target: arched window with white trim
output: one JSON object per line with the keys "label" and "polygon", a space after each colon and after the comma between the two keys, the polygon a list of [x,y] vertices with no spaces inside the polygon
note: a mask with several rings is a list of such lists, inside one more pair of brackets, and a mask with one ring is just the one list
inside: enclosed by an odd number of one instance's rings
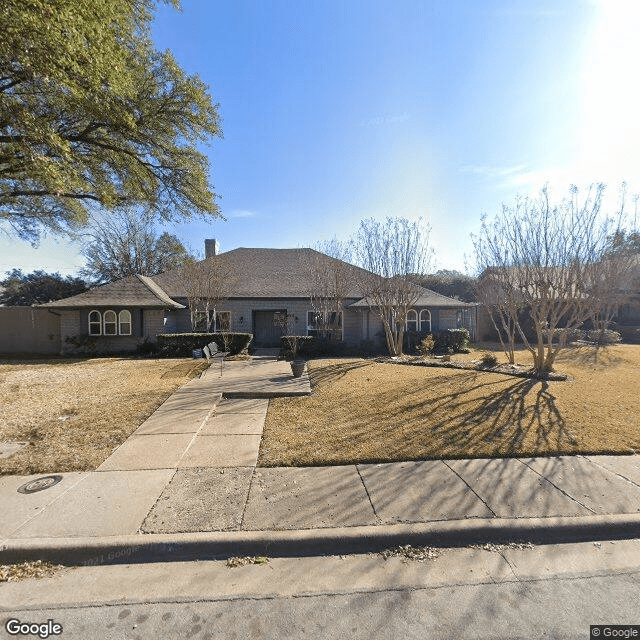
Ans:
{"label": "arched window with white trim", "polygon": [[92,310],[88,316],[88,331],[89,335],[101,335],[102,331],[102,320],[101,313],[96,310]]}
{"label": "arched window with white trim", "polygon": [[419,323],[420,325],[420,332],[431,332],[431,315],[430,310],[426,309],[422,309],[420,313]]}
{"label": "arched window with white trim", "polygon": [[114,310],[106,310],[103,315],[103,335],[117,335],[117,316]]}
{"label": "arched window with white trim", "polygon": [[411,309],[407,311],[406,322],[406,331],[412,331],[416,332],[418,329],[418,315],[415,309]]}
{"label": "arched window with white trim", "polygon": [[127,310],[121,310],[118,315],[119,335],[131,335],[132,331],[131,313]]}

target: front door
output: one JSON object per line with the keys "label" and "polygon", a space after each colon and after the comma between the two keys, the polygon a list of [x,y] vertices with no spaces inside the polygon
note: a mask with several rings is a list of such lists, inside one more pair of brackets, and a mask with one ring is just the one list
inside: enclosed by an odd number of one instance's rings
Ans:
{"label": "front door", "polygon": [[273,310],[269,311],[253,311],[253,323],[254,343],[257,348],[274,348],[282,346],[280,338],[283,334],[283,329],[275,323],[274,315],[277,313],[284,313],[286,316],[286,310]]}

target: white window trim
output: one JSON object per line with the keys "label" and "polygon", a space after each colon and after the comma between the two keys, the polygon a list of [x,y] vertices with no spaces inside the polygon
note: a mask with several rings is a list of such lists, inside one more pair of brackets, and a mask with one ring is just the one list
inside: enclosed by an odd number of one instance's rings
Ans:
{"label": "white window trim", "polygon": [[405,330],[408,331],[415,330],[413,329],[409,329],[409,322],[415,322],[415,329],[416,333],[419,329],[419,317],[417,311],[414,309],[408,309],[405,322]]}
{"label": "white window trim", "polygon": [[[89,312],[88,317],[88,334],[91,336],[97,336],[102,335],[102,313],[98,310],[94,309]],[[98,314],[98,320],[92,322],[91,317],[93,313]],[[98,332],[93,332],[91,327],[93,323],[93,325],[98,325]]]}
{"label": "white window trim", "polygon": [[[129,336],[133,335],[133,314],[130,309],[121,309],[118,313],[113,309],[106,309],[102,311],[93,309],[88,312],[87,325],[88,335],[93,336],[119,336],[117,335]],[[107,324],[111,325],[115,325],[115,333],[107,333],[105,329]],[[122,330],[122,324],[129,324],[129,332],[123,332]],[[106,321],[109,314],[113,314],[115,320],[111,322]],[[92,325],[98,327],[98,332],[92,332]],[[128,314],[128,321],[123,321],[123,314]],[[92,321],[92,314],[97,314],[98,319]]]}
{"label": "white window trim", "polygon": [[[117,327],[118,335],[132,335],[132,316],[131,312],[127,309],[122,309],[117,315]],[[122,330],[122,324],[129,324],[129,331],[125,333]],[[123,313],[128,315],[128,320],[123,323],[122,318]]]}
{"label": "white window trim", "polygon": [[[103,322],[102,323],[102,327],[103,335],[107,336],[111,336],[118,335],[118,315],[113,309],[109,309],[104,311],[102,315]],[[107,324],[114,325],[115,332],[109,334],[106,329]],[[113,314],[114,318],[113,322],[107,322],[107,314]]]}
{"label": "white window trim", "polygon": [[210,324],[209,319],[205,311],[196,311],[194,317],[194,325],[193,330],[197,332],[202,332],[202,326],[204,325],[205,332],[210,330]]}
{"label": "white window trim", "polygon": [[[314,310],[308,310],[306,319],[307,321],[306,325],[307,335],[311,335],[308,332],[313,331],[317,332],[318,330],[317,323],[309,322],[310,318],[310,315],[323,317],[324,315],[322,312]],[[339,341],[343,341],[343,334],[344,326],[343,328],[344,316],[342,310],[336,312],[334,311],[328,312],[330,315],[334,313],[338,313],[339,319],[338,325],[336,331],[337,336]]]}
{"label": "white window trim", "polygon": [[232,326],[232,315],[231,311],[223,310],[219,311],[214,311],[214,331],[216,332],[221,331],[225,331],[225,330],[218,328],[218,316],[223,314],[228,315],[229,321],[228,319],[228,324],[229,328],[226,331],[231,332]]}
{"label": "white window trim", "polygon": [[429,327],[427,331],[430,332],[432,331],[432,318],[431,313],[429,309],[422,309],[420,312],[418,320],[419,322],[418,327],[419,325],[419,331],[421,332],[425,331],[422,328],[423,323],[423,319],[422,318],[423,314],[427,314]]}
{"label": "white window trim", "polygon": [[307,331],[307,335],[310,330],[317,330],[317,323],[310,320],[316,318],[314,317],[321,315],[320,312],[313,310],[308,310],[306,318],[307,320],[306,325]]}

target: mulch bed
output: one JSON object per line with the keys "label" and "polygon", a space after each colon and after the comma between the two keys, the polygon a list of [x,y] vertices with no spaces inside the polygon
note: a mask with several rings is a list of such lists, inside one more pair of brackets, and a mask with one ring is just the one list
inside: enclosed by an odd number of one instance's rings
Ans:
{"label": "mulch bed", "polygon": [[479,361],[447,361],[433,357],[422,358],[408,357],[401,358],[385,357],[379,357],[374,360],[382,363],[424,367],[436,367],[497,373],[522,378],[553,381],[563,381],[567,380],[567,375],[554,372],[550,372],[543,376],[539,376],[529,367],[517,364],[499,364],[493,367],[488,367],[484,365]]}

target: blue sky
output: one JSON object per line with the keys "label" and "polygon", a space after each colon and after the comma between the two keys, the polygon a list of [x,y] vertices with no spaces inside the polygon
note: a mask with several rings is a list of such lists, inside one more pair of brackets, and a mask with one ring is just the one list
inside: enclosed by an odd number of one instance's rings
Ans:
{"label": "blue sky", "polygon": [[[492,215],[519,193],[528,193],[548,182],[560,197],[571,183],[607,182],[611,197],[623,179],[635,190],[640,174],[640,91],[640,58],[634,48],[640,23],[640,3],[634,0],[482,0],[218,0],[183,0],[181,14],[166,6],[159,9],[152,34],[158,49],[170,49],[186,72],[199,74],[220,106],[224,136],[204,149],[211,159],[211,178],[227,221],[182,223],[168,227],[194,250],[202,251],[204,237],[216,237],[223,251],[240,246],[287,247],[311,246],[320,240],[352,236],[362,218],[392,215],[426,219],[431,225],[437,268],[464,269],[464,256],[471,253],[470,234],[478,229],[482,212]],[[83,265],[76,246],[47,238],[36,251],[20,241],[0,238],[0,272],[16,267],[74,273]]]}

